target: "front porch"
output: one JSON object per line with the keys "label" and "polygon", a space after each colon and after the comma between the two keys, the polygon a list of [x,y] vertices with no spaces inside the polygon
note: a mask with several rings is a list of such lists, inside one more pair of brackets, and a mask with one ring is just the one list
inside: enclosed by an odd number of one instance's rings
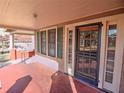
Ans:
{"label": "front porch", "polygon": [[[122,0],[83,0],[44,0],[1,0],[0,7],[0,33],[6,32],[9,33],[8,36],[4,35],[2,37],[8,38],[5,40],[0,38],[0,48],[1,53],[10,53],[9,58],[10,59],[9,63],[0,65],[0,93],[51,93],[102,93],[101,90],[106,91],[109,93],[124,93],[124,35],[124,1]],[[0,63],[3,62],[4,63],[2,59],[6,57],[2,56],[0,59]]]}
{"label": "front porch", "polygon": [[103,92],[90,86],[91,85],[84,84],[80,82],[74,78],[70,76],[68,76],[56,70],[51,68],[44,64],[41,63],[45,61],[43,60],[40,61],[42,62],[30,62],[18,64],[5,67],[1,69],[0,70],[0,78],[2,86],[0,90],[0,93],[103,93]]}

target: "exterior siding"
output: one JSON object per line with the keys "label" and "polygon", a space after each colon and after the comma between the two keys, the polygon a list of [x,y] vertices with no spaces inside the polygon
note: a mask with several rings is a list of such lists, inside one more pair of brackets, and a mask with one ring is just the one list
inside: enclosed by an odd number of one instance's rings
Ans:
{"label": "exterior siding", "polygon": [[[38,54],[47,58],[52,59],[50,60],[54,60],[58,63],[59,67],[59,70],[63,72],[67,73],[67,59],[68,61],[67,52],[67,34],[68,30],[72,30],[73,32],[73,41],[72,48],[73,46],[72,55],[72,68],[73,66],[72,72],[72,76],[74,75],[75,63],[75,27],[80,25],[84,25],[98,22],[102,22],[103,26],[102,25],[101,38],[101,44],[100,55],[100,59],[99,76],[99,82],[98,87],[102,89],[104,89],[104,76],[105,72],[104,74],[105,64],[105,57],[106,51],[105,53],[106,47],[106,34],[108,21],[109,22],[117,21],[118,28],[117,39],[117,44],[116,42],[117,46],[116,51],[117,51],[115,57],[116,55],[115,63],[116,61],[115,68],[115,76],[117,77],[114,77],[114,88],[116,89],[113,89],[113,93],[119,93],[120,90],[120,93],[123,93],[124,91],[124,83],[123,85],[124,79],[124,58],[123,61],[123,70],[122,67],[122,61],[123,55],[122,57],[123,53],[124,37],[123,38],[124,34],[124,14],[117,14],[119,15],[114,15],[101,18],[94,19],[85,21],[83,22],[79,22],[67,25],[62,26],[64,27],[63,36],[64,37],[63,40],[63,57],[62,59],[58,59],[56,55],[56,57],[49,57],[47,53],[47,55],[43,55],[39,53]],[[45,28],[47,29],[41,29],[43,30],[47,30],[52,28]],[[45,49],[47,49],[46,51],[48,52],[48,48]],[[54,28],[58,28],[56,27],[51,27]],[[47,36],[48,38],[48,33]]]}

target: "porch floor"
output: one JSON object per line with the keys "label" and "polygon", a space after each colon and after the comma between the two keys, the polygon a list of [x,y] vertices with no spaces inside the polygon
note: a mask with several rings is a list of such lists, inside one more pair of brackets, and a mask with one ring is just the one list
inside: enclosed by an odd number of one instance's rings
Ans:
{"label": "porch floor", "polygon": [[20,63],[22,64],[11,65],[0,69],[0,78],[2,86],[1,90],[0,88],[0,93],[104,93],[99,90],[89,86],[82,83],[81,83],[73,78],[62,73],[51,69],[46,66],[39,63],[32,63],[28,64]]}

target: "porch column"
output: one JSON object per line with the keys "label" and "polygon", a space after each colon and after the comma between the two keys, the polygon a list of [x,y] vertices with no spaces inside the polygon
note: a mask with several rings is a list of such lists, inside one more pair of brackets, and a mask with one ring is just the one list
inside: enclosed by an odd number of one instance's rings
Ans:
{"label": "porch column", "polygon": [[16,60],[17,58],[16,49],[14,49],[14,34],[10,33],[9,39],[10,39],[9,49],[10,51],[10,59],[12,60]]}
{"label": "porch column", "polygon": [[35,47],[35,38],[36,37],[32,36],[32,48],[34,51]]}
{"label": "porch column", "polygon": [[9,48],[10,50],[14,48],[14,34],[11,34],[10,32],[10,37],[9,35],[10,41]]}

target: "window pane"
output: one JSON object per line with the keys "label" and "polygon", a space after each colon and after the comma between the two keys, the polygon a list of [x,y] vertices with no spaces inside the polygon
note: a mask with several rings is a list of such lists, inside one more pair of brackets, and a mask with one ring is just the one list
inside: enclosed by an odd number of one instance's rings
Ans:
{"label": "window pane", "polygon": [[56,53],[56,43],[55,45],[56,39],[56,29],[50,29],[52,30],[48,30],[48,55],[54,57],[55,57]]}
{"label": "window pane", "polygon": [[91,34],[91,39],[97,40],[98,38],[98,32],[96,31],[92,31]]}
{"label": "window pane", "polygon": [[107,60],[113,60],[114,62],[115,54],[115,50],[108,50],[107,53]]}
{"label": "window pane", "polygon": [[50,43],[54,43],[55,41],[55,33],[54,32],[50,32],[49,35],[49,41]]}
{"label": "window pane", "polygon": [[108,38],[108,48],[114,48],[116,43],[116,39],[117,29],[116,25],[109,25]]}
{"label": "window pane", "polygon": [[83,51],[84,47],[84,32],[80,32],[79,34],[80,34],[79,38],[80,36],[80,44],[79,42],[80,46],[80,51]]}
{"label": "window pane", "polygon": [[91,49],[93,50],[97,50],[97,48],[98,42],[95,40],[91,40]]}
{"label": "window pane", "polygon": [[84,74],[89,74],[90,69],[90,65],[89,58],[84,58],[83,61],[83,66],[84,64],[83,70]]}
{"label": "window pane", "polygon": [[41,52],[42,54],[46,54],[46,32],[44,31],[42,32],[41,33]]}
{"label": "window pane", "polygon": [[90,40],[85,40],[84,43],[84,50],[86,51],[90,51]]}
{"label": "window pane", "polygon": [[108,37],[108,48],[115,48],[116,41],[116,37]]}
{"label": "window pane", "polygon": [[112,61],[107,61],[106,70],[107,71],[113,72],[114,68],[114,62]]}
{"label": "window pane", "polygon": [[110,83],[112,83],[113,77],[113,73],[106,72],[106,76],[105,81],[106,81]]}
{"label": "window pane", "polygon": [[40,32],[37,32],[37,52],[40,52],[40,39],[39,41],[40,37]]}
{"label": "window pane", "polygon": [[49,51],[49,56],[55,57],[53,56],[55,56],[55,52],[54,48],[50,48]]}
{"label": "window pane", "polygon": [[57,56],[58,58],[62,58],[62,53],[63,41],[63,27],[59,27],[58,29],[57,27]]}
{"label": "window pane", "polygon": [[80,56],[78,56],[78,71],[81,73],[89,76],[90,72],[90,62],[89,58]]}
{"label": "window pane", "polygon": [[90,62],[90,74],[92,77],[93,78],[97,77],[96,76],[96,69],[97,71],[96,67],[97,69],[96,65],[97,65],[96,59],[91,59]]}
{"label": "window pane", "polygon": [[84,36],[85,39],[90,39],[90,34],[91,36],[90,31],[85,31]]}
{"label": "window pane", "polygon": [[109,25],[109,31],[108,35],[111,36],[116,36],[117,30],[116,24],[114,25]]}
{"label": "window pane", "polygon": [[72,32],[74,31],[70,30],[69,29],[68,36],[69,36],[68,39],[68,46],[69,44],[68,49],[68,67],[71,68],[72,68]]}
{"label": "window pane", "polygon": [[42,50],[42,54],[46,54],[46,48],[44,48],[47,46],[44,46],[43,48],[42,46],[41,52]]}

